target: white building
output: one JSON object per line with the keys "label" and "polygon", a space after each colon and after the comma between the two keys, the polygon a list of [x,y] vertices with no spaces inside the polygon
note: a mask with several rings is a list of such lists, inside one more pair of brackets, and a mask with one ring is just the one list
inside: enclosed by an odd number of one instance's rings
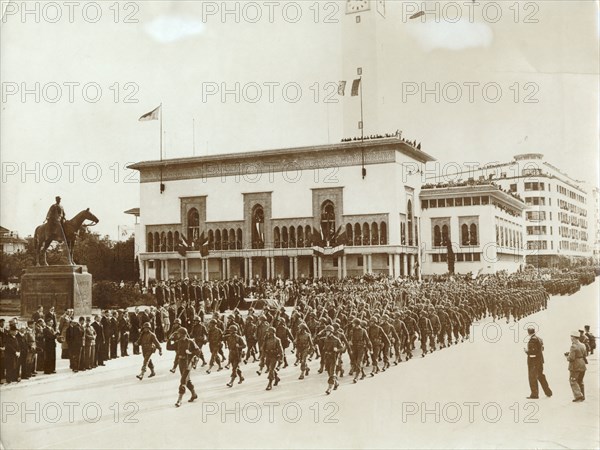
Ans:
{"label": "white building", "polygon": [[[202,279],[260,276],[264,278],[313,276],[322,277],[341,277],[359,275],[369,272],[398,276],[416,273],[419,247],[419,206],[420,174],[425,163],[434,158],[397,137],[328,145],[136,163],[130,167],[140,172],[140,222],[135,237],[139,252],[140,271],[144,280],[195,277]],[[183,236],[193,248],[183,256],[177,250]],[[203,256],[199,247],[202,235],[208,239],[209,255]],[[161,193],[161,179],[165,189]]]}
{"label": "white building", "polygon": [[[591,193],[586,189],[585,184],[572,178],[545,160],[543,155],[538,153],[528,153],[515,156],[513,161],[464,171],[452,176],[454,180],[492,181],[504,189],[520,196],[528,207],[525,218],[525,247],[528,251],[527,262],[539,266],[550,266],[558,264],[558,256],[565,256],[573,260],[591,257],[594,239],[591,229],[595,229],[590,222],[595,219],[588,216],[589,206],[592,202]],[[445,182],[444,177],[431,177],[431,182]]]}
{"label": "white building", "polygon": [[448,272],[448,250],[451,245],[455,263],[454,273],[495,273],[501,270],[512,272],[523,269],[525,261],[523,212],[527,207],[522,201],[503,191],[497,186],[490,183],[466,183],[462,185],[443,184],[423,186],[420,193],[421,205],[421,216],[422,266],[424,274],[442,274]]}
{"label": "white building", "polygon": [[27,240],[20,238],[17,232],[11,231],[5,228],[0,226],[0,249],[2,253],[7,254],[13,254],[19,252],[23,252],[26,250]]}

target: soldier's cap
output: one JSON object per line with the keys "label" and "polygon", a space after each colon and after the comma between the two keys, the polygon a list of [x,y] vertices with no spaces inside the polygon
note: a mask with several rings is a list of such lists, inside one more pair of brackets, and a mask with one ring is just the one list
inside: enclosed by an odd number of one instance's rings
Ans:
{"label": "soldier's cap", "polygon": [[85,320],[86,319],[82,316],[79,317],[79,322],[84,322]]}
{"label": "soldier's cap", "polygon": [[55,199],[56,200],[61,200],[61,197],[60,196],[56,196]]}
{"label": "soldier's cap", "polygon": [[578,338],[580,336],[579,331],[572,331],[570,334],[571,337],[575,337]]}
{"label": "soldier's cap", "polygon": [[17,331],[17,327],[16,323],[10,323],[9,328],[10,331]]}
{"label": "soldier's cap", "polygon": [[585,325],[584,328],[587,332],[590,328],[590,326],[589,325]]}
{"label": "soldier's cap", "polygon": [[328,324],[325,328],[325,331],[333,332],[334,330],[333,326],[329,325]]}
{"label": "soldier's cap", "polygon": [[580,329],[579,330],[578,329],[579,333],[584,333],[584,330]]}
{"label": "soldier's cap", "polygon": [[142,327],[142,328],[146,328],[150,329],[151,327],[151,326],[150,322],[145,322]]}

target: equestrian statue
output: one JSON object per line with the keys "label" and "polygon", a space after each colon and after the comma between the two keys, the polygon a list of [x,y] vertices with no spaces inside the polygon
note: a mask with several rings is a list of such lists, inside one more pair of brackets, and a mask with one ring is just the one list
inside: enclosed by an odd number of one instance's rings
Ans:
{"label": "equestrian statue", "polygon": [[[43,254],[41,264],[47,266],[46,252],[48,248],[53,241],[63,242],[67,245],[69,263],[74,266],[73,255],[75,242],[79,232],[86,227],[96,225],[99,221],[98,217],[91,213],[89,208],[80,212],[70,220],[66,220],[64,209],[60,203],[62,198],[58,196],[55,198],[56,203],[52,205],[48,211],[45,223],[37,227],[34,234],[34,246],[36,258],[36,265],[40,265],[40,258]],[[85,219],[93,222],[89,224],[84,224]]]}

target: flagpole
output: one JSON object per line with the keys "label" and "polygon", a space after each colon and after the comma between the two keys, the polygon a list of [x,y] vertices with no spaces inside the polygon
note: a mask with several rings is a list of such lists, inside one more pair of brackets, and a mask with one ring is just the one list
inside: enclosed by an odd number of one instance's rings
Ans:
{"label": "flagpole", "polygon": [[[163,112],[162,103],[161,101],[160,108],[160,160],[162,163],[163,157]],[[163,177],[163,168],[161,163],[160,174],[160,193],[162,194],[164,190]]]}
{"label": "flagpole", "polygon": [[[366,175],[365,163],[364,150],[364,130],[363,107],[363,90],[362,75],[359,76],[360,102],[361,128],[361,146],[362,168],[362,179],[364,179]],[[362,73],[362,69],[360,72]]]}

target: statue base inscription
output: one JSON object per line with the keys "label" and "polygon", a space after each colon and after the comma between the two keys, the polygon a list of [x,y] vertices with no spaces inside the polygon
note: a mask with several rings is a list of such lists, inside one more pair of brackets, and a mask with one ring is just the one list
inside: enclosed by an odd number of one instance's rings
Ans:
{"label": "statue base inscription", "polygon": [[87,267],[80,265],[61,265],[59,266],[43,266],[27,268],[21,279],[21,317],[30,317],[37,310],[40,305],[44,307],[44,312],[48,311],[54,305],[57,316],[67,309],[74,309],[74,316],[90,315],[92,308],[92,275],[87,272]]}

